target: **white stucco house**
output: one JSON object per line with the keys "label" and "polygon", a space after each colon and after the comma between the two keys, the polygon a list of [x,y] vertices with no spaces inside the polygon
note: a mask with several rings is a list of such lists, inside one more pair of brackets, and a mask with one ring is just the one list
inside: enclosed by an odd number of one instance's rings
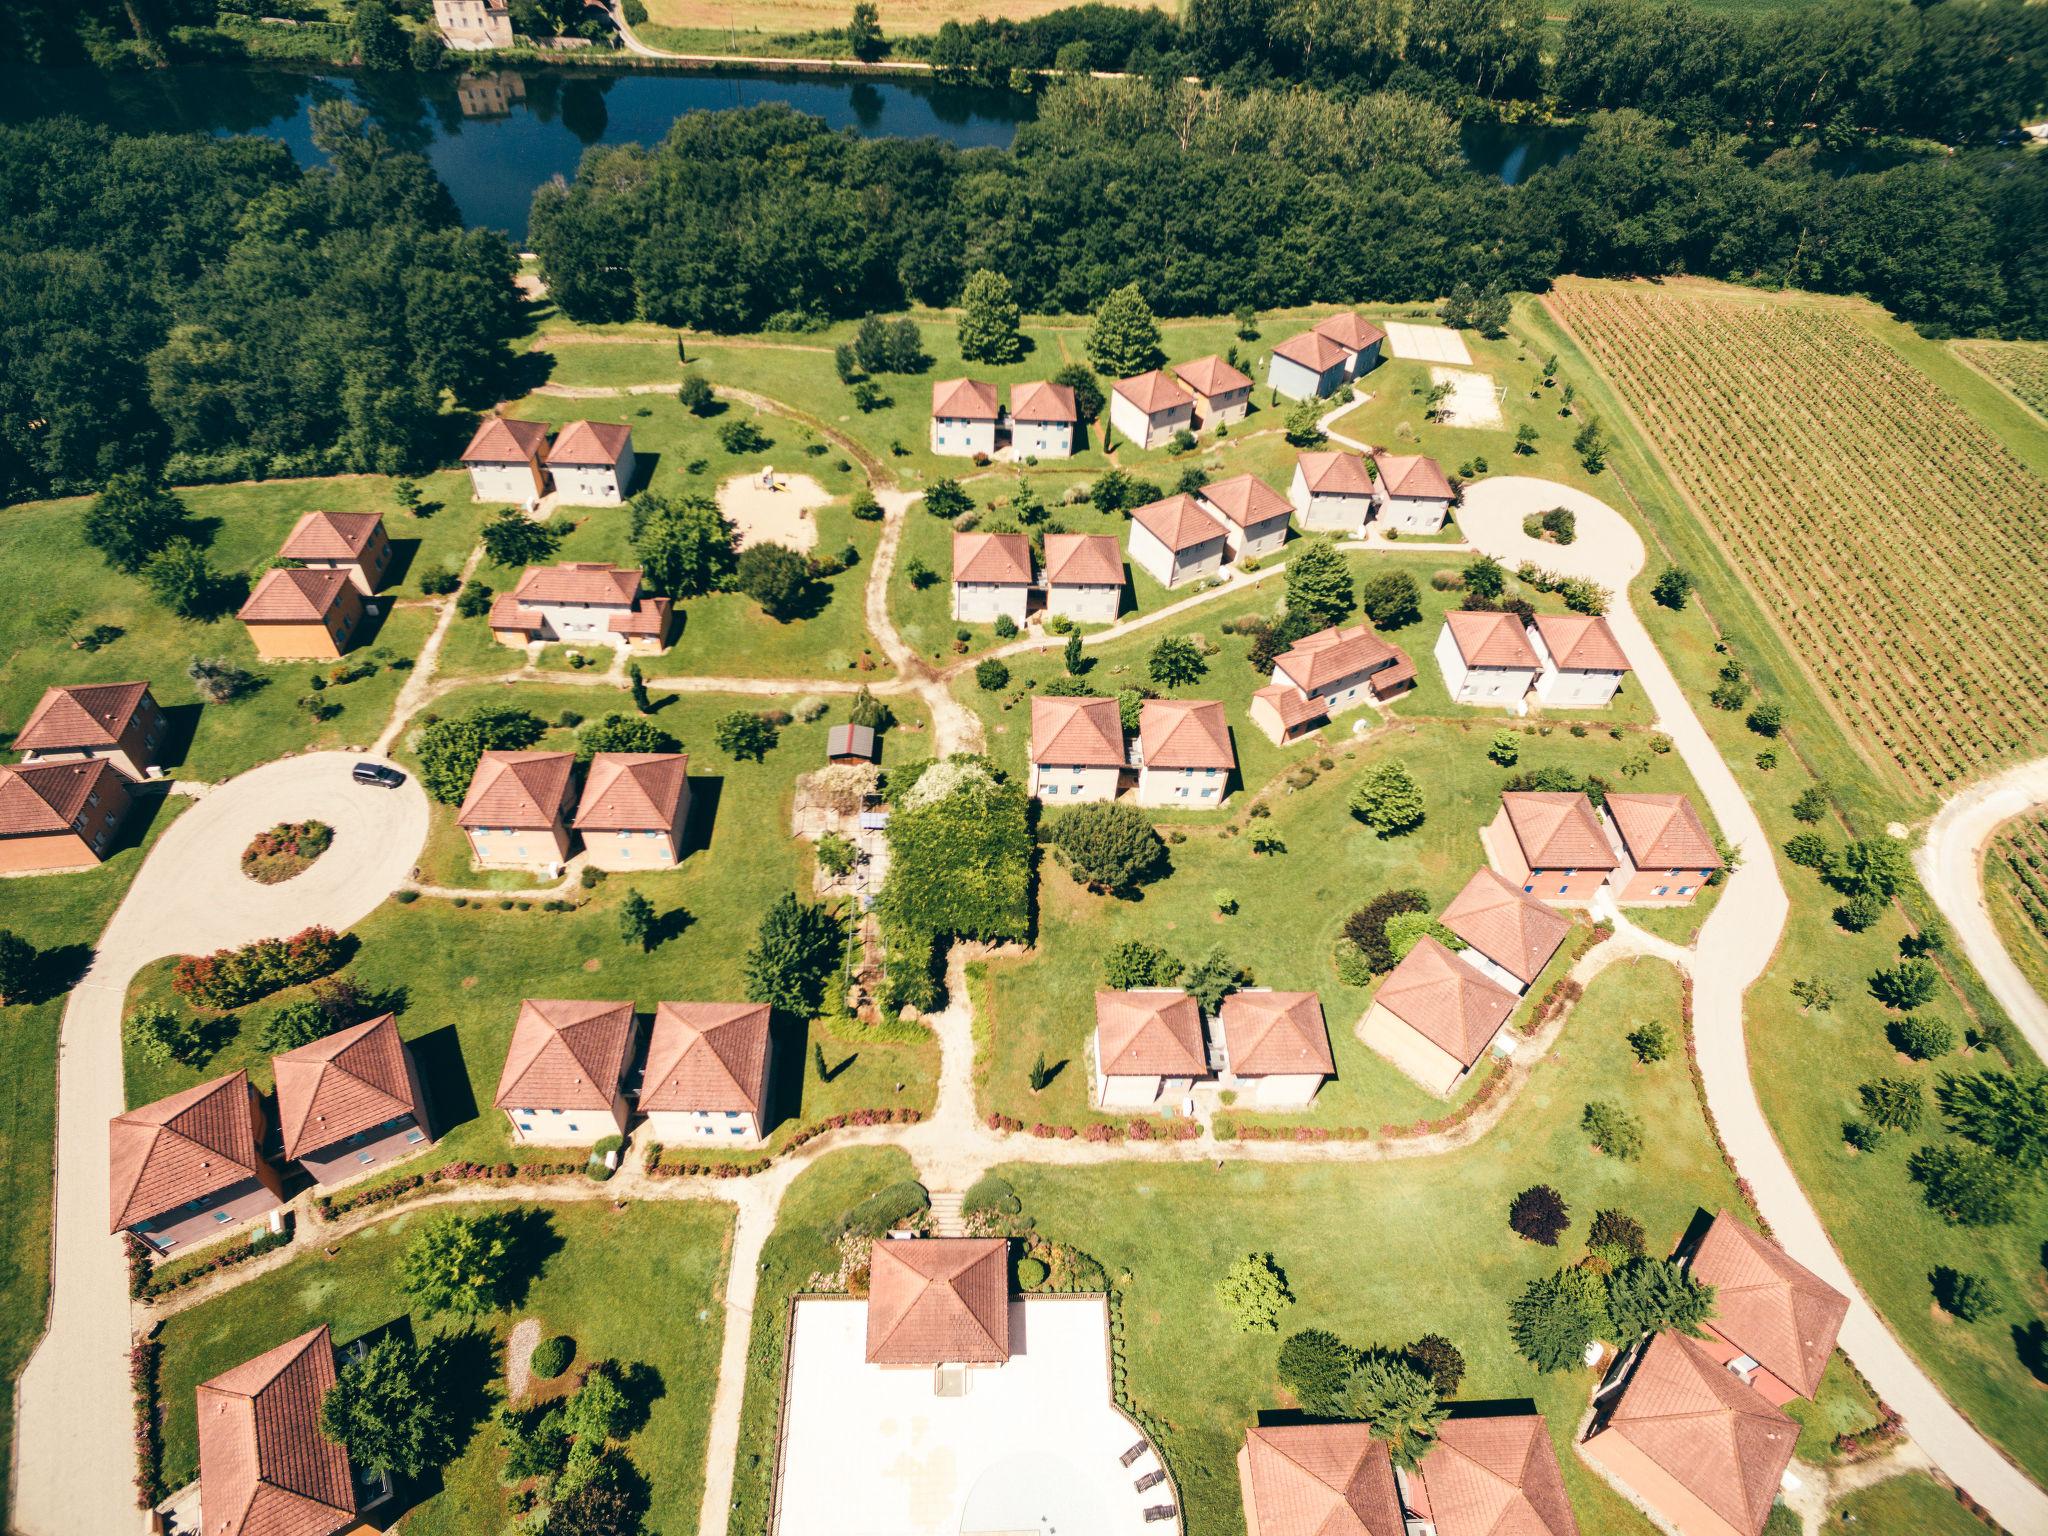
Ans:
{"label": "white stucco house", "polygon": [[1453,703],[1501,706],[1519,713],[1540,667],[1519,617],[1513,613],[1453,610],[1447,613],[1433,651]]}
{"label": "white stucco house", "polygon": [[434,0],[433,11],[435,24],[448,48],[457,51],[479,51],[511,48],[514,42],[513,29],[508,5],[499,0]]}
{"label": "white stucco house", "polygon": [[1127,547],[1132,562],[1168,589],[1218,574],[1229,556],[1228,532],[1223,520],[1202,506],[1193,496],[1183,493],[1134,509]]}
{"label": "white stucco house", "polygon": [[1262,557],[1279,550],[1286,543],[1293,504],[1253,474],[1247,473],[1209,484],[1196,494],[1199,502],[1222,521],[1231,558],[1234,562],[1250,557]]}
{"label": "white stucco house", "polygon": [[1314,330],[1309,330],[1275,344],[1269,359],[1268,386],[1281,396],[1296,401],[1327,397],[1340,389],[1348,377],[1347,369],[1354,357],[1336,342]]}
{"label": "white stucco house", "polygon": [[1192,430],[1194,398],[1169,374],[1159,369],[1116,382],[1110,398],[1110,423],[1116,432],[1139,449],[1149,449],[1167,444],[1179,430]]}
{"label": "white stucco house", "polygon": [[1346,379],[1355,379],[1377,368],[1380,358],[1380,349],[1386,335],[1380,328],[1351,311],[1345,311],[1318,322],[1313,328],[1316,333],[1338,345],[1346,354],[1345,373]]}
{"label": "white stucco house", "polygon": [[630,1113],[625,1085],[639,1035],[638,1020],[631,1001],[522,1000],[493,1103],[507,1115],[514,1143],[588,1147],[604,1137],[624,1134]]}
{"label": "white stucco house", "polygon": [[964,377],[934,382],[932,389],[930,444],[932,453],[950,456],[992,455],[996,450],[1002,414],[994,385]]}
{"label": "white stucco house", "polygon": [[1195,999],[1182,989],[1099,990],[1095,995],[1097,1024],[1089,1049],[1093,1098],[1096,1107],[1144,1109],[1187,1093],[1195,1081],[1210,1075],[1201,1014]]}
{"label": "white stucco house", "polygon": [[670,1148],[753,1145],[762,1139],[772,1061],[771,1011],[767,1004],[723,1002],[662,1002],[657,1005],[635,1106],[645,1119],[644,1138]]}
{"label": "white stucco house", "polygon": [[1442,924],[1466,945],[1456,956],[1498,985],[1519,996],[1526,994],[1570,934],[1573,921],[1486,866],[1481,866],[1441,914]]}
{"label": "white stucco house", "polygon": [[548,485],[546,462],[549,434],[544,423],[493,416],[483,418],[460,460],[471,476],[474,500],[531,506],[547,493]]}
{"label": "white stucco house", "polygon": [[1015,457],[1068,458],[1076,451],[1079,432],[1079,417],[1073,388],[1045,381],[1012,385],[1009,411],[1011,444]]}
{"label": "white stucco house", "polygon": [[1044,538],[1044,575],[1047,615],[1062,615],[1078,623],[1114,623],[1119,612],[1124,588],[1123,556],[1112,535],[1049,533]]}
{"label": "white stucco house", "polygon": [[1362,454],[1339,450],[1300,452],[1290,487],[1289,501],[1304,531],[1335,532],[1352,538],[1361,537],[1372,511],[1374,495],[1372,475]]}
{"label": "white stucco house", "polygon": [[1603,708],[1610,704],[1631,666],[1605,617],[1579,614],[1538,615],[1526,634],[1541,665],[1535,686],[1538,699],[1548,708]]}
{"label": "white stucco house", "polygon": [[630,428],[621,423],[575,421],[564,427],[549,450],[547,464],[557,502],[562,505],[589,506],[621,505],[632,492],[636,466]]}
{"label": "white stucco house", "polygon": [[551,566],[526,568],[514,589],[495,598],[486,621],[496,641],[515,648],[542,641],[611,647],[637,654],[656,654],[668,646],[673,615],[671,598],[641,593],[641,572],[600,562],[566,562]]}
{"label": "white stucco house", "polygon": [[1339,714],[1390,698],[1414,685],[1415,667],[1405,653],[1388,643],[1365,620],[1351,626],[1329,628],[1304,638],[1275,659],[1271,683],[1253,694],[1248,715],[1277,744],[1285,744],[1317,730]]}
{"label": "white stucco house", "polygon": [[1193,396],[1193,419],[1195,430],[1204,431],[1218,425],[1233,424],[1245,418],[1249,410],[1252,379],[1219,355],[1211,355],[1173,366],[1172,371],[1178,382]]}
{"label": "white stucco house", "polygon": [[1376,471],[1374,521],[1380,529],[1412,534],[1433,534],[1442,530],[1456,494],[1437,461],[1425,455],[1394,455],[1375,450],[1373,462]]}
{"label": "white stucco house", "polygon": [[1219,701],[1148,699],[1141,703],[1136,757],[1139,767],[1136,799],[1140,805],[1200,809],[1218,808],[1225,802],[1236,761],[1223,706]]}
{"label": "white stucco house", "polygon": [[991,623],[1004,614],[1021,627],[1026,619],[1032,586],[1032,559],[1029,539],[1023,534],[972,532],[953,533],[953,572],[951,617],[961,623]]}
{"label": "white stucco house", "polygon": [[1048,806],[1113,800],[1119,791],[1128,761],[1118,701],[1100,698],[1034,697],[1031,702],[1030,793]]}
{"label": "white stucco house", "polygon": [[1312,1105],[1323,1082],[1337,1073],[1320,999],[1314,992],[1285,992],[1256,988],[1231,993],[1223,1000],[1218,1017],[1226,1061],[1219,1080],[1225,1087],[1235,1087],[1248,1106],[1264,1109],[1302,1109]]}

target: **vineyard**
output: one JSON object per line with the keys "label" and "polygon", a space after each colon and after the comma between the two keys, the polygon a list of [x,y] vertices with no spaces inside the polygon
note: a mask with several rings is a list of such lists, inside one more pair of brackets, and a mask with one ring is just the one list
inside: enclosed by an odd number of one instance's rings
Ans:
{"label": "vineyard", "polygon": [[2048,342],[2011,342],[1970,340],[1953,343],[1954,349],[1970,363],[2038,414],[2048,419]]}
{"label": "vineyard", "polygon": [[2048,813],[2038,811],[2015,820],[2002,829],[1987,851],[1987,895],[1994,903],[2002,897],[2017,915],[2020,934],[2032,936],[2031,954],[2023,956],[2008,940],[2008,946],[2031,973],[2048,961]]}
{"label": "vineyard", "polygon": [[1642,422],[1677,480],[1858,739],[1894,763],[1913,787],[1928,791],[2039,754],[2048,742],[2048,626],[2039,622],[2048,581],[2048,487],[1919,370],[1831,308],[1567,283],[1548,301],[1598,361]]}

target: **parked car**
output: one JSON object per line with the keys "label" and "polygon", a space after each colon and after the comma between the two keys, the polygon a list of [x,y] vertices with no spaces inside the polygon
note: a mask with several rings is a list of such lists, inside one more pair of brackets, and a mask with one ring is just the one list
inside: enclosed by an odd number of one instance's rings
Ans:
{"label": "parked car", "polygon": [[402,786],[406,781],[406,776],[395,768],[372,762],[359,762],[352,769],[352,778],[358,783],[390,788]]}

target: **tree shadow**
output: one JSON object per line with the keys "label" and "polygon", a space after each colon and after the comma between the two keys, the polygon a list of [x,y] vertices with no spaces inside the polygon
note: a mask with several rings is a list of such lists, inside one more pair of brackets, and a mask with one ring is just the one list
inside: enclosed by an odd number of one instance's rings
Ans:
{"label": "tree shadow", "polygon": [[655,921],[648,935],[647,948],[651,950],[657,948],[673,939],[680,938],[697,920],[686,907],[677,906],[660,915]]}
{"label": "tree shadow", "polygon": [[67,993],[75,987],[93,960],[96,951],[91,945],[73,943],[42,950],[36,956],[27,991],[19,996],[10,996],[8,1002],[31,1005],[51,1001]]}
{"label": "tree shadow", "polygon": [[1047,1064],[1044,1082],[1040,1088],[1050,1087],[1070,1064],[1070,1058],[1062,1058],[1057,1061]]}
{"label": "tree shadow", "polygon": [[2011,1335],[2019,1363],[2040,1383],[2048,1386],[2048,1324],[2039,1319],[2034,1319],[2023,1325],[2016,1324],[2011,1327]]}
{"label": "tree shadow", "polygon": [[630,1436],[646,1426],[654,1403],[666,1395],[666,1383],[658,1368],[645,1362],[613,1363],[614,1376],[626,1399],[627,1409],[622,1436]]}
{"label": "tree shadow", "polygon": [[565,1246],[565,1241],[555,1229],[550,1212],[539,1207],[522,1206],[499,1216],[510,1259],[505,1290],[506,1308],[516,1308],[523,1305],[531,1285],[544,1270],[549,1260]]}
{"label": "tree shadow", "polygon": [[430,1130],[437,1136],[475,1119],[479,1112],[466,1066],[457,1029],[452,1025],[447,1025],[408,1042],[426,1096]]}

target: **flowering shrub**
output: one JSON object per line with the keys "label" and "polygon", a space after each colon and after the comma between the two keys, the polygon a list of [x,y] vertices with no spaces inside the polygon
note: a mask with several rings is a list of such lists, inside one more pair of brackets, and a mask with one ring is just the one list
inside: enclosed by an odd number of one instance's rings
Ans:
{"label": "flowering shrub", "polygon": [[132,1345],[129,1364],[134,1416],[134,1441],[137,1463],[135,1478],[137,1508],[150,1510],[167,1495],[162,1476],[162,1445],[159,1405],[159,1371],[161,1345],[153,1340],[143,1340]]}
{"label": "flowering shrub", "polygon": [[295,1230],[288,1212],[282,1230],[274,1232],[266,1228],[246,1238],[221,1247],[176,1268],[153,1265],[149,1248],[130,1234],[129,1239],[129,1291],[131,1298],[148,1302],[157,1297],[182,1288],[215,1273],[252,1260],[290,1244]]}
{"label": "flowering shrub", "polygon": [[785,1155],[832,1131],[881,1125],[911,1125],[923,1119],[921,1111],[907,1107],[862,1108],[836,1114],[794,1131],[777,1154],[765,1153],[744,1163],[702,1161],[688,1158],[673,1163],[661,1159],[667,1149],[657,1144],[648,1149],[647,1172],[656,1177],[705,1176],[717,1178],[750,1177],[766,1171],[777,1155]]}
{"label": "flowering shrub", "polygon": [[204,956],[184,956],[178,962],[173,975],[173,990],[196,1006],[218,1010],[240,1007],[284,988],[309,982],[334,971],[346,960],[349,946],[345,940],[324,926],[312,926],[286,939],[262,939],[236,949],[221,949]]}
{"label": "flowering shrub", "polygon": [[325,823],[311,820],[298,823],[282,823],[256,836],[241,854],[241,866],[244,874],[260,883],[275,884],[291,878],[302,871],[329,849],[333,838],[332,828]]}
{"label": "flowering shrub", "polygon": [[315,1198],[315,1206],[323,1220],[332,1221],[357,1210],[393,1201],[432,1184],[486,1181],[499,1183],[564,1178],[585,1173],[586,1161],[562,1161],[481,1163],[466,1161],[447,1164],[427,1172],[408,1175],[339,1196],[323,1194]]}

